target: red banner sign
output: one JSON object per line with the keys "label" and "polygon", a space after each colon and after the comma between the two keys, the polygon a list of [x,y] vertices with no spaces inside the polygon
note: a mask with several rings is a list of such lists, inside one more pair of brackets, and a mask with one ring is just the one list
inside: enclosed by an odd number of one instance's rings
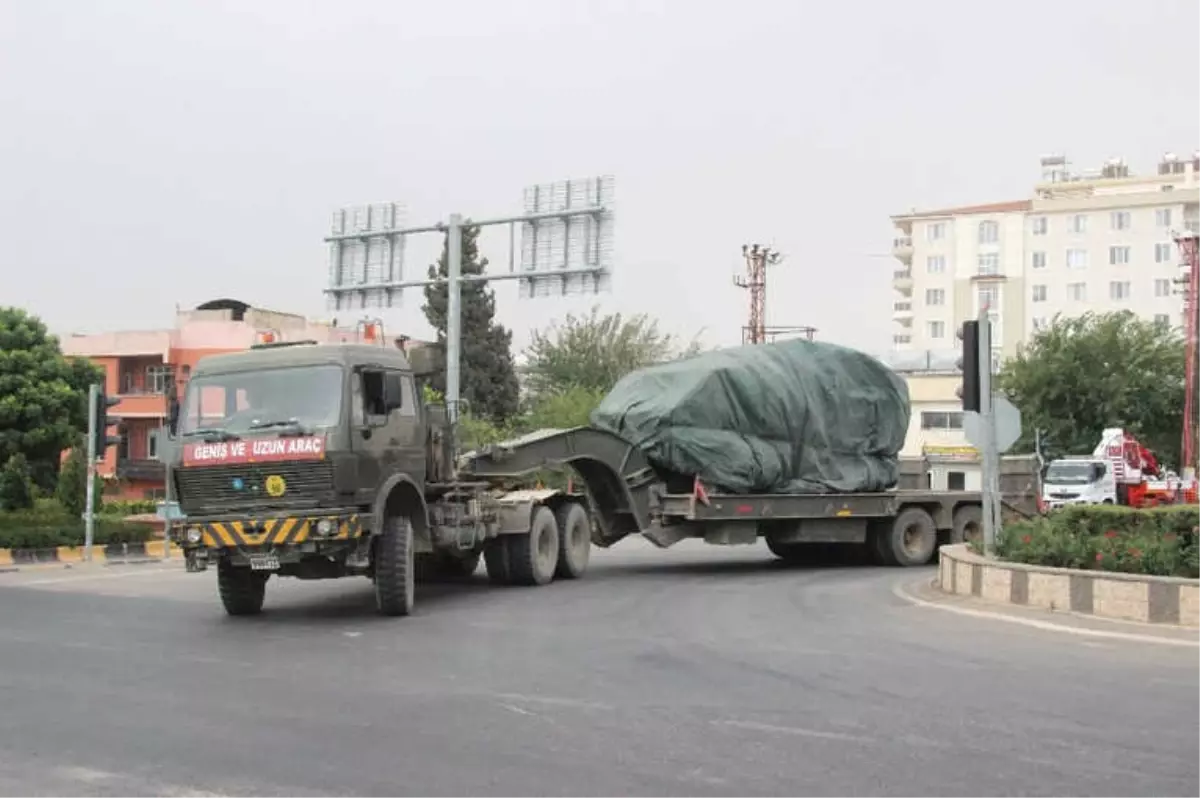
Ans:
{"label": "red banner sign", "polygon": [[325,456],[325,441],[324,437],[308,436],[307,437],[265,438],[207,443],[199,442],[185,444],[183,452],[183,466],[221,465],[296,460],[319,460]]}

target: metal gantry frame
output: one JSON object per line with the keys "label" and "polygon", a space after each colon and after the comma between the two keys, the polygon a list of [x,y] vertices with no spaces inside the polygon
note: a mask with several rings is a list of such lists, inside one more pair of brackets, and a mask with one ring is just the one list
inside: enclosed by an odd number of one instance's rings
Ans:
{"label": "metal gantry frame", "polygon": [[529,271],[515,271],[510,250],[510,272],[462,275],[462,232],[464,227],[510,226],[510,247],[517,224],[535,224],[547,220],[566,220],[577,217],[589,216],[597,218],[611,209],[599,203],[581,207],[483,219],[466,219],[459,213],[450,214],[447,221],[428,225],[394,229],[366,230],[328,235],[324,240],[335,245],[348,240],[386,239],[394,252],[396,243],[405,236],[426,233],[441,233],[447,236],[447,277],[434,279],[386,281],[326,289],[327,294],[343,294],[373,290],[390,291],[446,284],[448,292],[446,347],[446,404],[449,420],[453,423],[457,421],[461,384],[461,286],[463,282],[486,282],[554,277],[566,278],[573,275],[598,275],[605,271],[602,265]]}

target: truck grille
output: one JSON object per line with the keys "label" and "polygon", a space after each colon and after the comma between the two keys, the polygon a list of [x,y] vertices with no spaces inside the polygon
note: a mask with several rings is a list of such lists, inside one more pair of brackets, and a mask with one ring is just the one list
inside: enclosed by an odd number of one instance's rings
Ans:
{"label": "truck grille", "polygon": [[[175,472],[181,510],[187,514],[212,513],[315,505],[332,490],[332,463],[326,460],[311,462],[283,462],[180,468]],[[287,489],[282,496],[272,497],[266,492],[264,482],[272,474],[283,478]]]}

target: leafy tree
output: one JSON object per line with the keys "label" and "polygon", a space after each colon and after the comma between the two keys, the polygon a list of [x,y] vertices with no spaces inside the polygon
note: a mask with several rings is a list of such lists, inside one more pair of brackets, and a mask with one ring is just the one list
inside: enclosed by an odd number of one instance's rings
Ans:
{"label": "leafy tree", "polygon": [[525,354],[530,393],[535,399],[577,387],[601,395],[608,392],[619,379],[634,370],[677,357],[690,356],[700,350],[695,341],[681,350],[674,336],[660,332],[656,322],[643,313],[627,318],[619,313],[603,315],[594,306],[588,315],[568,314],[562,323],[553,325],[546,331],[534,333]]}
{"label": "leafy tree", "polygon": [[49,334],[43,322],[21,309],[9,307],[0,309],[0,462],[7,462],[15,453],[24,455],[31,472],[43,488],[50,489],[57,471],[60,454],[86,426],[87,416],[86,400],[88,384],[101,380],[103,372],[84,360],[71,361],[62,355],[57,338]]}
{"label": "leafy tree", "polygon": [[[495,322],[495,294],[481,281],[461,282],[462,343],[460,365],[460,395],[474,417],[500,423],[518,411],[519,388],[511,350],[511,332]],[[437,346],[444,355],[446,342],[448,310],[448,289],[444,282],[425,288],[424,315],[437,333]],[[462,228],[462,275],[478,275],[484,273],[488,260],[479,256],[478,247],[479,227],[467,225]],[[448,239],[437,264],[428,268],[429,279],[446,278],[448,271]],[[434,375],[431,386],[439,392],[445,392],[445,372]]]}
{"label": "leafy tree", "polygon": [[1132,432],[1165,463],[1179,464],[1184,394],[1184,345],[1179,335],[1166,324],[1143,321],[1128,311],[1096,315],[1092,313],[1072,318],[1056,317],[1048,328],[1035,334],[1021,352],[1003,365],[999,378],[1000,387],[1021,411],[1024,434],[1018,445],[1026,451],[1032,450],[1034,430],[1042,429],[1048,438],[1047,452],[1051,456],[1091,453],[1105,428],[1120,427]]}
{"label": "leafy tree", "polygon": [[86,503],[87,466],[83,440],[80,440],[70,451],[59,472],[55,495],[58,501],[69,514],[75,517],[82,516]]}
{"label": "leafy tree", "polygon": [[0,510],[10,511],[28,509],[33,505],[32,481],[28,462],[23,454],[17,453],[9,457],[0,473]]}
{"label": "leafy tree", "polygon": [[605,392],[576,385],[570,387],[559,393],[544,394],[532,403],[528,412],[519,419],[523,429],[530,430],[552,428],[565,429],[589,424],[591,411],[601,402]]}

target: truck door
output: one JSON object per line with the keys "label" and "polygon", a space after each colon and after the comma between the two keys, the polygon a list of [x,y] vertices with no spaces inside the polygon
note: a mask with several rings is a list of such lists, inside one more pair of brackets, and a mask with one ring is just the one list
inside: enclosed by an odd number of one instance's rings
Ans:
{"label": "truck door", "polygon": [[[420,486],[425,480],[424,439],[420,407],[416,399],[415,388],[411,374],[384,368],[367,367],[360,370],[363,417],[365,434],[359,435],[356,445],[360,448],[359,474],[363,485],[370,485],[374,490],[395,473],[404,473]],[[400,406],[388,410],[385,401],[385,384],[389,381],[398,382],[401,390]]]}

